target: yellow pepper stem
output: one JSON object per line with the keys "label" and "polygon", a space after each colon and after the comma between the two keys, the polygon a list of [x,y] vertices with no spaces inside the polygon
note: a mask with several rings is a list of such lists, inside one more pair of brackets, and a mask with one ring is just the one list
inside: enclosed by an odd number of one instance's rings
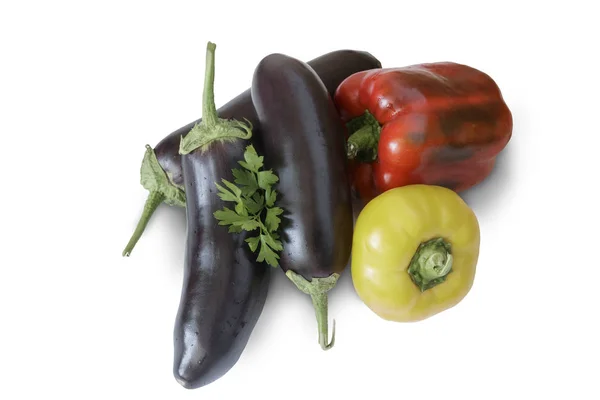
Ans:
{"label": "yellow pepper stem", "polygon": [[451,252],[451,244],[441,237],[429,240],[420,244],[409,265],[408,272],[412,280],[422,292],[444,282],[447,276],[452,269],[453,258]]}

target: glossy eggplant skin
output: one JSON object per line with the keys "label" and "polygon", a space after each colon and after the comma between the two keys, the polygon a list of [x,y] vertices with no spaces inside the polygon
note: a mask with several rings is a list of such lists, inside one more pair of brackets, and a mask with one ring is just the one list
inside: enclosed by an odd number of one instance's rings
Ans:
{"label": "glossy eggplant skin", "polygon": [[350,257],[353,228],[353,219],[350,186],[346,166],[345,139],[346,131],[327,89],[316,73],[308,64],[282,54],[272,54],[262,59],[255,71],[251,91],[253,101],[261,128],[261,133],[257,137],[263,152],[266,168],[271,168],[280,177],[276,188],[280,196],[277,204],[284,209],[281,227],[283,250],[280,254],[280,266],[284,271],[291,270],[307,279],[327,277],[344,269]]}
{"label": "glossy eggplant skin", "polygon": [[271,267],[264,263],[256,262],[256,255],[251,252],[245,242],[246,231],[239,234],[229,233],[227,227],[218,225],[213,213],[227,205],[217,195],[215,182],[221,182],[222,178],[233,181],[232,169],[238,167],[237,160],[242,160],[245,148],[250,143],[246,140],[237,140],[233,142],[214,142],[204,153],[198,150],[182,156],[182,162],[186,202],[187,230],[183,287],[174,330],[174,361],[173,372],[178,382],[187,388],[192,389],[207,385],[225,374],[238,360],[262,311],[267,296]]}
{"label": "glossy eggplant skin", "polygon": [[[329,94],[333,96],[337,88],[344,79],[356,72],[377,68],[381,68],[381,62],[368,52],[351,50],[339,50],[328,53],[310,61],[308,63],[317,73],[325,85]],[[160,141],[154,149],[158,162],[169,177],[172,183],[183,188],[183,174],[179,149],[180,139],[188,133],[196,123],[200,122],[201,118],[173,132]],[[241,121],[245,119],[249,120],[253,126],[253,131],[257,136],[260,130],[259,123],[251,98],[251,89],[248,89],[221,107],[218,111],[219,117],[225,119],[231,118]]]}

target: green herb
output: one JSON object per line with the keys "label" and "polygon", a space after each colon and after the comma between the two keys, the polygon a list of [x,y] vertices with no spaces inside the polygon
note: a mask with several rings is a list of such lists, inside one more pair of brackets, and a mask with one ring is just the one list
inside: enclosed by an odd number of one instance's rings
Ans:
{"label": "green herb", "polygon": [[243,231],[258,231],[258,235],[245,239],[252,252],[258,251],[257,262],[266,261],[270,266],[278,267],[279,253],[283,248],[277,232],[281,221],[279,216],[283,213],[283,209],[275,205],[278,192],[271,187],[280,179],[270,170],[263,170],[263,157],[258,155],[254,147],[250,145],[246,147],[243,161],[238,162],[244,169],[233,169],[234,183],[222,179],[222,184],[216,183],[218,195],[223,201],[235,203],[234,210],[226,207],[214,213],[215,218],[219,221],[219,225],[228,226],[231,233],[239,233]]}

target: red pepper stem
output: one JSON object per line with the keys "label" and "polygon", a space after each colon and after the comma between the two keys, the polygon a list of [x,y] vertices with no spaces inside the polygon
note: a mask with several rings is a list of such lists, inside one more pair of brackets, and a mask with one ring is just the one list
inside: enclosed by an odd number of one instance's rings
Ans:
{"label": "red pepper stem", "polygon": [[375,161],[377,157],[377,151],[381,128],[378,121],[367,111],[364,114],[350,121],[347,125],[348,129],[351,134],[347,141],[347,155],[348,159],[359,159],[360,161],[367,162]]}
{"label": "red pepper stem", "polygon": [[[354,133],[348,138],[347,145],[347,155],[348,159],[353,159],[358,158],[359,154],[363,154],[369,158],[376,158],[377,151],[376,147],[378,143],[377,137],[373,133],[372,126],[366,125]],[[374,152],[375,156],[372,156]]]}

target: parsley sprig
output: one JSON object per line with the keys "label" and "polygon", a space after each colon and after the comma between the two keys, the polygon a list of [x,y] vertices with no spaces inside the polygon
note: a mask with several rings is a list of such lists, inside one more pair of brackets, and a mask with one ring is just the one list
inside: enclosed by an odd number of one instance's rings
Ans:
{"label": "parsley sprig", "polygon": [[222,178],[222,184],[216,183],[218,190],[218,195],[223,201],[235,203],[234,210],[226,207],[214,213],[215,218],[219,221],[219,225],[229,226],[229,233],[239,233],[243,231],[249,232],[258,230],[258,235],[245,239],[252,252],[256,252],[260,248],[257,259],[258,262],[266,261],[270,266],[278,267],[279,253],[283,248],[277,232],[281,221],[279,217],[283,212],[282,208],[275,206],[277,198],[277,192],[273,187],[280,179],[270,170],[263,170],[264,162],[264,157],[258,155],[254,147],[250,145],[246,147],[243,161],[237,161],[243,169],[233,169],[234,183]]}

